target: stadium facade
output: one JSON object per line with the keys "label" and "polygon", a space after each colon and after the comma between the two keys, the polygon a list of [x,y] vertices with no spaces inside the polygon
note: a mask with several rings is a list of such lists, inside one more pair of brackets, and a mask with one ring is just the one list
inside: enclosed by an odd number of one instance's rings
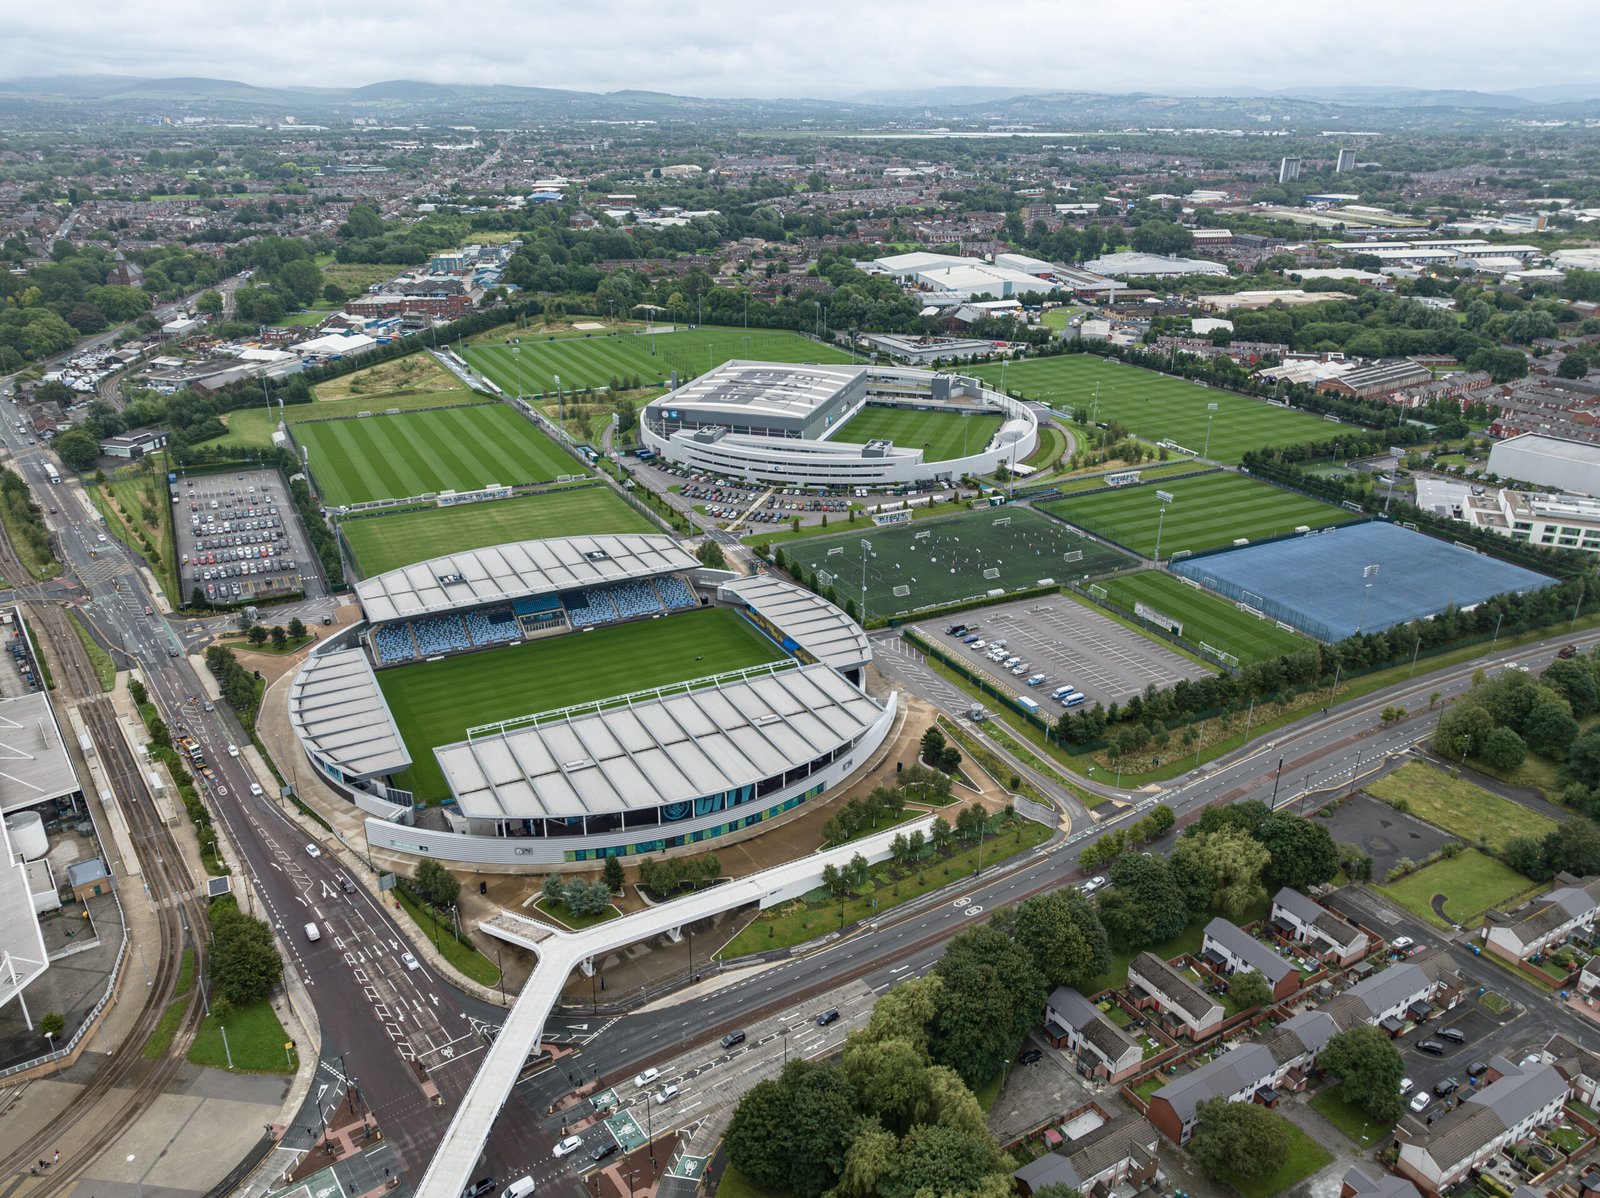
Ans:
{"label": "stadium facade", "polygon": [[[853,365],[800,365],[731,361],[649,403],[641,414],[641,441],[663,459],[686,468],[760,483],[837,488],[950,483],[965,476],[988,474],[1026,459],[1037,443],[1038,421],[1028,405],[987,388],[975,378],[919,369]],[[927,461],[922,446],[903,446],[884,439],[854,444],[838,440],[839,431],[868,404],[917,411],[1002,416],[1002,427],[971,454],[949,460]]]}
{"label": "stadium facade", "polygon": [[[624,534],[522,542],[441,557],[364,580],[355,589],[367,620],[314,652],[291,684],[288,716],[307,758],[320,776],[364,811],[372,848],[483,865],[547,867],[680,849],[752,832],[829,791],[870,760],[894,725],[898,702],[868,696],[864,684],[872,649],[862,629],[841,610],[810,592],[770,576],[738,578],[705,569],[670,535]],[[735,610],[787,656],[764,665],[526,715],[470,730],[464,740],[434,748],[405,744],[376,676],[390,666],[636,621],[659,620],[660,636],[673,637],[673,614],[712,603]],[[424,808],[392,783],[422,751],[434,751],[452,798],[441,808]]]}

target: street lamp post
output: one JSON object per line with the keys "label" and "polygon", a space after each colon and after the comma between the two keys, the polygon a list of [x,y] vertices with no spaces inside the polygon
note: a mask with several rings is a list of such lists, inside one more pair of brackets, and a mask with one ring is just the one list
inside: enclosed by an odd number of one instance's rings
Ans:
{"label": "street lamp post", "polygon": [[1160,546],[1165,512],[1174,499],[1173,493],[1159,489],[1156,493],[1159,506],[1157,535],[1155,544],[1154,561],[1158,566],[1160,561]]}

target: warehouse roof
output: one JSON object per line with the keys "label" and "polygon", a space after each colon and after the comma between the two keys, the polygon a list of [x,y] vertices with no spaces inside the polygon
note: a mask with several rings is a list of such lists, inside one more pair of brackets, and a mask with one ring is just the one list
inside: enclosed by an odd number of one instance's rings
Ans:
{"label": "warehouse roof", "polygon": [[760,782],[816,760],[855,739],[878,720],[884,709],[827,666],[779,664],[681,686],[529,718],[434,751],[464,816],[476,818],[562,818],[683,803]]}
{"label": "warehouse roof", "polygon": [[1161,276],[1195,274],[1227,275],[1228,267],[1219,262],[1135,252],[1110,254],[1084,263],[1084,269],[1100,275],[1126,277]]}
{"label": "warehouse roof", "polygon": [[838,607],[808,590],[768,575],[755,575],[724,583],[719,587],[719,596],[725,599],[732,597],[746,604],[783,634],[785,650],[795,647],[816,660],[840,670],[861,666],[872,659],[870,645],[864,630]]}
{"label": "warehouse roof", "polygon": [[447,555],[380,574],[356,584],[356,593],[369,622],[374,624],[622,581],[697,567],[697,559],[666,534],[616,534],[523,541]]}
{"label": "warehouse roof", "polygon": [[366,654],[361,648],[349,648],[310,658],[295,677],[289,694],[289,717],[297,735],[309,750],[340,769],[353,779],[383,775],[408,768],[412,761],[386,704]]}
{"label": "warehouse roof", "polygon": [[34,692],[0,701],[0,808],[7,811],[70,795],[79,789],[78,780],[63,743],[62,735],[45,692]]}

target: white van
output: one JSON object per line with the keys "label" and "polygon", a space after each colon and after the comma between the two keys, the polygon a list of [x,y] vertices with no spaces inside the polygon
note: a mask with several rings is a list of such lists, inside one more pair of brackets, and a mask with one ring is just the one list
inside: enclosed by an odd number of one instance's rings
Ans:
{"label": "white van", "polygon": [[501,1193],[501,1198],[523,1198],[534,1191],[534,1181],[530,1175],[525,1175],[512,1183]]}
{"label": "white van", "polygon": [[311,942],[316,942],[321,940],[321,933],[318,925],[314,922],[308,922],[304,929],[307,940]]}

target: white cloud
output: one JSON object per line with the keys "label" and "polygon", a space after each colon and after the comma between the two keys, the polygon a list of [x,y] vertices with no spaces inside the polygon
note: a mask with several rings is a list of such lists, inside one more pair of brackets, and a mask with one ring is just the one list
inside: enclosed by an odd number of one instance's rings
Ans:
{"label": "white cloud", "polygon": [[962,0],[815,0],[801,5],[751,0],[679,0],[671,4],[617,0],[424,0],[372,9],[276,0],[76,0],[12,8],[0,46],[0,77],[97,73],[228,78],[269,85],[349,86],[400,78],[446,83],[492,83],[608,91],[629,88],[708,96],[843,96],[862,91],[949,84],[1111,91],[1348,84],[1493,89],[1600,78],[1592,50],[1598,23],[1592,0],[1551,0],[1540,8],[1528,53],[1507,54],[1504,8],[1486,9],[1480,21],[1458,0],[1354,0],[1320,8],[1282,0],[1146,0],[1138,5],[1078,5],[1059,0],[1016,0],[994,5]]}

